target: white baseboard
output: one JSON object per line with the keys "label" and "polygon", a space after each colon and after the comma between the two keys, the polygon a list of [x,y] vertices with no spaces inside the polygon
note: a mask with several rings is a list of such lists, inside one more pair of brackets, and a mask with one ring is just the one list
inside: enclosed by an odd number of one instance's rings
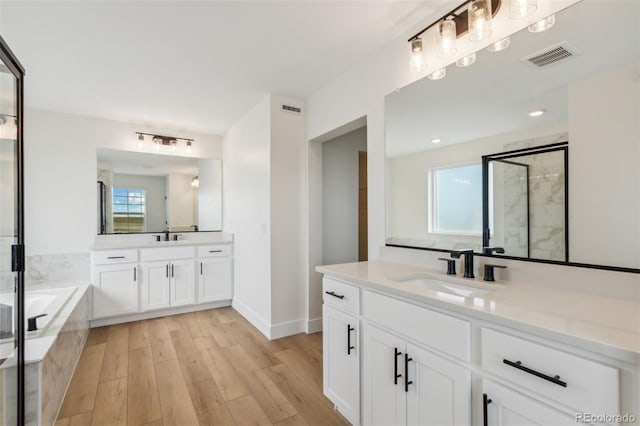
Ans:
{"label": "white baseboard", "polygon": [[252,309],[235,297],[234,296],[231,306],[239,313],[244,317],[266,337],[270,340],[270,324],[266,321]]}
{"label": "white baseboard", "polygon": [[224,300],[222,301],[212,302],[196,305],[191,305],[179,307],[163,309],[158,310],[127,315],[123,315],[107,318],[94,319],[90,321],[90,328],[122,323],[148,319],[166,316],[216,308],[228,306],[231,304],[229,300]]}
{"label": "white baseboard", "polygon": [[305,332],[305,320],[302,319],[298,320],[290,321],[272,325],[270,328],[270,338],[271,340],[280,338],[300,333]]}
{"label": "white baseboard", "polygon": [[320,317],[321,318],[316,318],[308,320],[306,323],[306,333],[308,334],[320,332],[324,329],[323,328],[322,318]]}

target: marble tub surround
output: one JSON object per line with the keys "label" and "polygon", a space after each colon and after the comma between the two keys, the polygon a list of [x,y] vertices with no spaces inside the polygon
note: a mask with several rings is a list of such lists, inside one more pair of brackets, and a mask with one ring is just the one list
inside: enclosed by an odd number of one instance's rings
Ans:
{"label": "marble tub surround", "polygon": [[27,288],[31,289],[31,283],[48,282],[62,280],[89,280],[90,276],[90,252],[84,253],[58,254],[26,256],[26,275]]}
{"label": "marble tub surround", "polygon": [[156,244],[155,239],[155,235],[163,235],[159,233],[127,234],[97,235],[91,250],[108,250],[116,248],[141,248],[160,247],[176,245],[190,245],[209,244],[213,243],[218,244],[229,244],[233,243],[233,234],[229,233],[212,231],[204,231],[202,232],[172,232],[169,236],[179,235],[179,240],[166,242],[162,241]]}
{"label": "marble tub surround", "polygon": [[636,300],[631,301],[584,292],[578,293],[564,289],[499,281],[492,292],[464,298],[397,281],[399,278],[427,274],[444,281],[452,279],[457,283],[488,288],[492,285],[485,283],[479,278],[472,280],[457,277],[448,277],[443,271],[404,264],[382,261],[374,261],[324,266],[320,266],[315,269],[328,276],[357,283],[366,288],[381,290],[401,297],[495,323],[628,362],[640,364],[640,302]]}

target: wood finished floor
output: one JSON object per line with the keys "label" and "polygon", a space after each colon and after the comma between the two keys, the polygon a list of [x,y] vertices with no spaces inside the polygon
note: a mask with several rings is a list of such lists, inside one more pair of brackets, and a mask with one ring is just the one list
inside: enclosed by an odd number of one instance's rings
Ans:
{"label": "wood finished floor", "polygon": [[213,425],[343,425],[349,424],[322,394],[322,334],[300,334],[273,341],[268,340],[232,308],[223,308],[92,329],[71,382],[55,426],[88,425],[170,426]]}

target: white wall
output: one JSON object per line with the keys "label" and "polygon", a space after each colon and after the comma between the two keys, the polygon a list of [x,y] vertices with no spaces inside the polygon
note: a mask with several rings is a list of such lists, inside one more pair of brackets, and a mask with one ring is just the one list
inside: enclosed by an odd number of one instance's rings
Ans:
{"label": "white wall", "polygon": [[97,203],[96,174],[97,167],[96,148],[106,148],[136,151],[135,131],[175,135],[194,139],[193,157],[222,158],[222,138],[218,136],[90,118],[67,114],[28,109],[25,113],[25,234],[27,255],[87,252],[92,246],[96,232],[96,207]]}
{"label": "white wall", "polygon": [[270,215],[270,171],[271,97],[267,96],[241,118],[223,137],[223,229],[234,234],[234,306],[262,332],[267,335],[271,316],[271,298]]}
{"label": "white wall", "polygon": [[[638,93],[640,88],[638,79],[639,68],[637,63],[571,83],[569,87],[569,113],[570,149],[569,180],[570,184],[569,201],[569,247],[571,261],[625,266],[640,265],[640,199],[638,191],[640,176],[638,165],[640,138]],[[580,182],[581,191],[571,191],[573,182]],[[609,206],[606,214],[602,214],[602,206]]]}
{"label": "white wall", "polygon": [[198,223],[200,230],[222,230],[222,162],[218,160],[199,159],[198,162],[199,184],[195,201],[197,207],[198,217]]}
{"label": "white wall", "polygon": [[358,240],[359,152],[367,150],[366,126],[336,138],[330,140],[322,144],[322,158],[323,226],[323,262],[327,264],[351,262],[358,262]]}
{"label": "white wall", "polygon": [[[130,189],[145,189],[145,205],[146,211],[145,224],[147,232],[161,231],[166,228],[165,188],[167,176],[146,176],[121,174],[113,173],[113,186]],[[108,188],[107,197],[111,197],[110,192]],[[111,212],[108,209],[107,214]]]}

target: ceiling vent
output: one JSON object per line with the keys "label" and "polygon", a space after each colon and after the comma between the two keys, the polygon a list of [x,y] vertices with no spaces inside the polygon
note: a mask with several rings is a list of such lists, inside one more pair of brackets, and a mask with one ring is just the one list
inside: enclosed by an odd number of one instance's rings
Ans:
{"label": "ceiling vent", "polygon": [[302,114],[302,108],[298,106],[294,106],[285,104],[281,104],[281,111],[297,114]]}
{"label": "ceiling vent", "polygon": [[579,55],[579,50],[565,41],[548,47],[529,55],[521,60],[529,65],[538,68],[544,67],[561,62],[563,62],[575,56]]}

